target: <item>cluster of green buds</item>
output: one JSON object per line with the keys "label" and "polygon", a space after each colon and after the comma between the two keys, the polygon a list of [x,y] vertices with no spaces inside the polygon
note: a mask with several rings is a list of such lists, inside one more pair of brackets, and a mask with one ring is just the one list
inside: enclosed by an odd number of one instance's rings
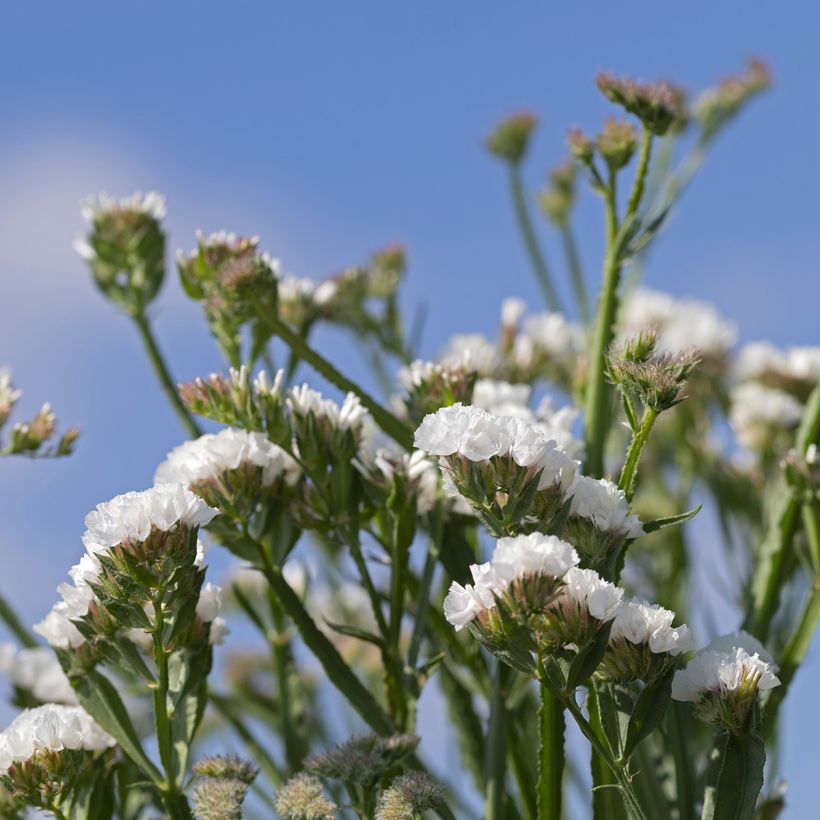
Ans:
{"label": "cluster of green buds", "polygon": [[486,146],[489,151],[501,159],[513,165],[519,164],[526,154],[533,133],[537,125],[537,118],[531,112],[520,112],[509,116],[497,124],[486,140]]}
{"label": "cluster of green buds", "polygon": [[75,243],[75,249],[89,264],[95,283],[105,296],[129,315],[142,316],[159,291],[164,278],[166,237],[162,222],[165,216],[165,202],[163,197],[154,191],[143,196],[139,193],[118,201],[103,194],[83,204],[82,213],[89,226],[88,234]]}
{"label": "cluster of green buds", "polygon": [[417,748],[420,739],[413,735],[397,734],[388,736],[367,735],[353,738],[338,746],[305,759],[302,771],[285,784],[276,796],[274,806],[279,815],[290,820],[333,818],[338,807],[325,796],[324,784],[342,785],[347,793],[350,805],[360,816],[388,820],[421,816],[427,811],[443,806],[443,787],[426,773],[415,771],[396,776],[396,770]]}
{"label": "cluster of green buds", "polygon": [[745,72],[722,80],[718,85],[704,92],[695,103],[694,112],[702,127],[704,140],[708,140],[741,110],[750,100],[770,87],[771,75],[767,65],[760,58],[751,58]]}
{"label": "cluster of green buds", "polygon": [[621,389],[622,393],[630,399],[637,398],[642,406],[651,408],[656,414],[670,409],[682,401],[682,394],[687,381],[701,359],[693,347],[674,354],[655,354],[657,335],[654,329],[648,329],[627,340],[609,351],[607,360],[609,380]]}
{"label": "cluster of green buds", "polygon": [[207,236],[197,234],[198,246],[189,256],[179,255],[177,262],[181,283],[188,296],[202,303],[209,326],[222,351],[232,366],[238,368],[242,362],[242,331],[244,327],[250,328],[250,348],[248,359],[254,362],[262,353],[272,333],[265,321],[259,318],[260,305],[272,310],[276,307],[278,266],[275,260],[258,250],[258,237],[244,238],[224,231]]}
{"label": "cluster of green buds", "polygon": [[681,128],[686,122],[688,116],[685,105],[685,95],[682,90],[666,82],[643,83],[627,78],[619,78],[602,71],[596,79],[598,87],[607,98],[638,118],[649,131],[656,135],[661,136],[672,130]]}
{"label": "cluster of green buds", "polygon": [[539,203],[544,214],[559,228],[564,228],[567,224],[575,199],[577,175],[577,165],[573,160],[569,159],[556,166],[549,173],[547,186],[539,193]]}
{"label": "cluster of green buds", "polygon": [[624,167],[630,162],[638,143],[638,135],[633,125],[628,120],[619,120],[613,117],[608,117],[605,121],[602,131],[598,134],[596,141],[597,150],[608,166],[611,172],[616,172]]}
{"label": "cluster of green buds", "polygon": [[[61,457],[71,453],[80,433],[79,428],[70,428],[55,439],[57,420],[49,404],[45,403],[30,421],[16,423],[11,427],[5,444],[0,443],[0,455],[26,455],[32,457]],[[5,368],[0,368],[0,433],[6,425],[23,391],[13,386],[11,371]]]}
{"label": "cluster of green buds", "polygon": [[257,775],[258,769],[250,763],[236,756],[215,756],[201,759],[192,768],[198,779],[194,787],[192,797],[194,812],[198,820],[241,820],[242,808],[247,792]]}

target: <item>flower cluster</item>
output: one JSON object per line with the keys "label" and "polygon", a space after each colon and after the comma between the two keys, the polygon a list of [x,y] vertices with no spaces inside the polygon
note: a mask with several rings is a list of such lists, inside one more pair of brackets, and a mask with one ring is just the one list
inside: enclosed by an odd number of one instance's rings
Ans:
{"label": "flower cluster", "polygon": [[44,647],[18,648],[11,644],[1,644],[0,649],[0,674],[4,674],[15,689],[20,691],[26,700],[31,698],[42,703],[55,703],[73,705],[77,703],[76,695],[54,654],[50,649]]}
{"label": "flower cluster", "polygon": [[780,684],[777,667],[772,657],[756,639],[744,632],[718,637],[693,658],[685,668],[676,672],[672,684],[672,697],[677,700],[695,703],[695,713],[705,721],[718,724],[737,734],[742,733],[745,729],[749,712],[759,693],[773,689]]}
{"label": "flower cluster", "polygon": [[469,366],[469,357],[465,356],[464,363],[447,363],[416,360],[398,372],[397,380],[403,391],[403,395],[396,403],[401,415],[417,424],[428,413],[457,402],[469,401],[473,393],[476,380],[476,372]]}
{"label": "flower cluster", "polygon": [[789,433],[797,427],[802,417],[803,408],[799,401],[791,395],[779,389],[766,387],[754,382],[750,382],[739,386],[732,391],[729,421],[738,441],[746,448],[756,451],[764,451],[774,446],[780,437],[784,437],[787,443],[791,440]]}

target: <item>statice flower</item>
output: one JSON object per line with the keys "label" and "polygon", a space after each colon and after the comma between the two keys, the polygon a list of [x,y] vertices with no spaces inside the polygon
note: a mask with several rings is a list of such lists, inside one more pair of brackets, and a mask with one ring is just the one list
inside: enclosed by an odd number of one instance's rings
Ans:
{"label": "statice flower", "polygon": [[520,417],[528,421],[534,421],[534,417],[529,408],[532,387],[527,384],[513,384],[505,381],[483,378],[476,381],[472,396],[472,405],[486,410],[496,415]]}
{"label": "statice flower", "polygon": [[731,405],[729,420],[739,442],[745,447],[752,450],[764,450],[771,446],[777,439],[795,428],[799,423],[803,414],[803,408],[799,401],[789,394],[781,390],[762,386],[755,382],[749,382],[734,389],[731,394]]}
{"label": "statice flower", "polygon": [[738,382],[756,381],[764,386],[784,391],[804,402],[820,378],[820,347],[802,346],[781,350],[767,342],[751,342],[741,348],[733,369],[734,379]]}
{"label": "statice flower", "polygon": [[650,683],[668,672],[675,665],[677,656],[694,649],[694,641],[688,625],[672,626],[676,614],[660,606],[636,599],[622,601],[616,612],[610,634],[610,640],[604,660],[604,668],[608,676],[616,680],[627,681],[638,679]]}
{"label": "statice flower", "polygon": [[360,432],[368,413],[354,393],[347,393],[341,406],[332,400],[323,398],[319,392],[310,388],[306,383],[290,390],[287,397],[287,405],[293,415],[300,417],[305,417],[309,414],[313,414],[316,419],[327,424],[334,429],[341,430],[351,430],[356,433]]}
{"label": "statice flower", "polygon": [[52,650],[44,647],[18,648],[11,644],[1,644],[0,649],[0,672],[6,676],[14,688],[25,692],[35,699],[43,703],[59,703],[69,705],[77,705],[76,695]]}
{"label": "statice flower", "polygon": [[420,450],[415,450],[411,453],[398,453],[386,448],[379,448],[372,460],[373,471],[369,472],[373,479],[382,481],[385,485],[385,489],[389,491],[395,478],[399,475],[404,483],[404,491],[414,496],[418,514],[423,515],[430,512],[434,507],[439,494],[439,472],[434,461],[430,459],[426,453]]}
{"label": "statice flower", "polygon": [[491,632],[497,627],[491,612],[496,606],[496,599],[503,599],[505,605],[525,618],[534,613],[539,613],[552,603],[560,587],[560,581],[570,568],[578,564],[578,556],[571,545],[554,536],[533,533],[529,535],[499,539],[490,562],[470,567],[474,584],[462,585],[453,581],[444,603],[445,617],[458,631],[478,618],[482,627]]}
{"label": "statice flower", "polygon": [[771,656],[758,641],[745,633],[719,637],[694,657],[684,669],[676,671],[672,684],[672,698],[694,703],[696,715],[707,722],[716,723],[735,733],[743,733],[750,710],[759,692],[767,691],[780,685],[777,668]]}
{"label": "statice flower", "polygon": [[498,347],[481,334],[459,334],[452,337],[439,357],[439,362],[446,366],[468,367],[482,377],[495,377],[504,369],[504,359]]}
{"label": "statice flower", "polygon": [[14,387],[12,380],[12,373],[10,369],[6,368],[0,368],[0,428],[6,422],[12,411],[16,403],[22,394],[21,390]]}
{"label": "statice flower", "polygon": [[114,739],[100,728],[81,707],[52,704],[46,705],[23,711],[0,735],[0,771],[6,772],[16,764],[23,764],[51,753],[59,753],[65,750],[80,750],[97,751],[112,747],[115,743]]}
{"label": "statice flower", "polygon": [[584,442],[573,432],[580,414],[580,410],[574,406],[568,405],[555,409],[553,398],[546,396],[542,400],[535,412],[535,426],[542,431],[547,438],[555,440],[560,448],[564,450],[573,459],[582,460],[584,455]]}
{"label": "statice flower", "polygon": [[178,527],[194,529],[208,524],[219,513],[180,483],[163,483],[143,492],[128,492],[101,504],[86,516],[85,523],[87,530],[83,540],[89,553],[96,553],[132,540],[145,541],[154,530],[169,532]]}
{"label": "statice flower", "polygon": [[562,313],[542,313],[528,317],[524,322],[521,331],[515,338],[512,351],[512,358],[518,372],[528,379],[539,377],[551,379],[565,386],[570,386],[579,356],[584,352],[585,346],[584,332],[580,325],[570,322]]}
{"label": "statice flower", "polygon": [[403,391],[403,396],[396,399],[397,408],[401,415],[417,423],[427,414],[433,412],[441,407],[469,400],[474,388],[476,373],[467,361],[460,364],[453,362],[446,363],[417,360],[399,370],[396,378]]}

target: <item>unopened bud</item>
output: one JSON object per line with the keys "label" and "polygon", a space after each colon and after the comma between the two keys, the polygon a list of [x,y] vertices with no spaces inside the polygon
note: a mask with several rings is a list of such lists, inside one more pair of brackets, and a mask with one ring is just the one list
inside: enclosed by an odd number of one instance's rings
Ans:
{"label": "unopened bud", "polygon": [[597,146],[600,153],[609,166],[611,170],[616,171],[624,167],[630,160],[636,147],[638,136],[633,126],[627,121],[608,117],[604,124],[604,128],[597,138]]}
{"label": "unopened bud", "polygon": [[308,774],[300,773],[287,781],[277,793],[274,800],[274,807],[277,814],[286,820],[334,820],[337,806],[325,796],[320,780]]}
{"label": "unopened bud", "polygon": [[412,771],[398,777],[392,782],[389,788],[382,793],[375,815],[376,820],[411,820],[443,805],[444,789],[441,783],[423,772]]}
{"label": "unopened bud", "polygon": [[595,144],[591,138],[586,135],[577,127],[574,127],[569,130],[567,137],[567,141],[569,149],[573,157],[584,165],[589,165],[592,161],[594,157]]}
{"label": "unopened bud", "polygon": [[537,118],[529,112],[521,112],[510,116],[500,122],[489,135],[486,142],[487,149],[500,158],[514,164],[520,163],[526,154],[531,136],[537,124]]}

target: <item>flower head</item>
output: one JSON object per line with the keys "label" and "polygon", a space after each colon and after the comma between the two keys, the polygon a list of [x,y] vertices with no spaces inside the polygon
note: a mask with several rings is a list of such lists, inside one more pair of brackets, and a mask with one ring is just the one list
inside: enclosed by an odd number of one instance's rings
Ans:
{"label": "flower head", "polygon": [[44,647],[35,647],[18,649],[11,644],[2,644],[0,648],[0,673],[5,674],[14,688],[22,690],[41,703],[59,703],[69,705],[77,705],[77,697],[70,683],[52,650]]}

